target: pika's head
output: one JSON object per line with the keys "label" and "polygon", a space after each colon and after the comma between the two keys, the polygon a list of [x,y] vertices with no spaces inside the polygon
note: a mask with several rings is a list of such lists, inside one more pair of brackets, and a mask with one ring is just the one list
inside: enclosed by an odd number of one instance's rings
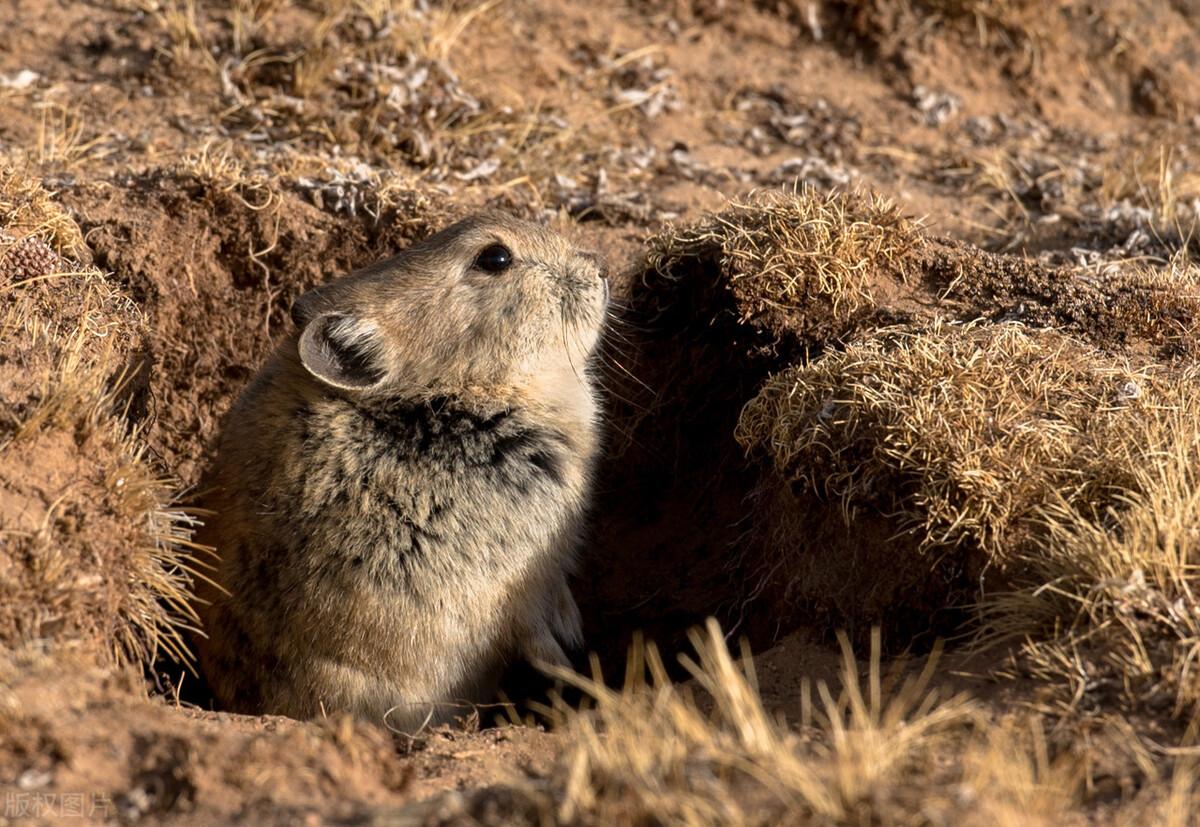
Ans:
{"label": "pika's head", "polygon": [[600,257],[577,249],[562,236],[546,228],[491,211],[463,220],[394,257],[311,291],[298,299],[291,313],[299,329],[296,351],[305,370],[322,383],[352,393],[383,397],[470,393],[498,395],[559,377],[582,378],[599,338],[607,307],[608,287]]}

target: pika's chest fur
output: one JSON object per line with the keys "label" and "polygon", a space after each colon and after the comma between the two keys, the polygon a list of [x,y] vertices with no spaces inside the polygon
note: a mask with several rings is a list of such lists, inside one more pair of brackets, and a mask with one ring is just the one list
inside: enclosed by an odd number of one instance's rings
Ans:
{"label": "pika's chest fur", "polygon": [[285,481],[304,542],[312,551],[320,550],[326,576],[357,579],[381,590],[403,590],[412,601],[445,593],[448,577],[502,579],[518,575],[540,556],[555,553],[554,534],[583,506],[584,468],[578,450],[560,430],[523,423],[519,412],[503,411],[483,416],[457,407],[447,399],[417,403],[395,402],[365,406],[334,400],[310,402],[293,409],[289,425],[295,454]]}

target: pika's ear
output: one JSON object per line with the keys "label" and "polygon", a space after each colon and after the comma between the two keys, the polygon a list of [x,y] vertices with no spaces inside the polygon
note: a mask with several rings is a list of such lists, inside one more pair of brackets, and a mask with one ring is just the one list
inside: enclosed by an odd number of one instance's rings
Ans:
{"label": "pika's ear", "polygon": [[341,313],[323,313],[306,324],[299,339],[298,350],[301,361],[307,370],[326,384],[346,390],[364,390],[378,383],[384,378],[385,372],[380,363],[382,349],[376,326],[372,323]]}
{"label": "pika's ear", "polygon": [[322,286],[312,289],[298,297],[293,303],[290,311],[290,315],[296,327],[303,327],[316,316],[324,297]]}

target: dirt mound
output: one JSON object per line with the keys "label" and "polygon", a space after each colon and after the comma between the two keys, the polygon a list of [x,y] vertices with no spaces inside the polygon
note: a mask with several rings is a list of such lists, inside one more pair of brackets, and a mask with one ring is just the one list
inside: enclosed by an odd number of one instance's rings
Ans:
{"label": "dirt mound", "polygon": [[[926,329],[884,329],[816,361],[775,374],[742,412],[737,437],[752,455],[767,456],[776,474],[760,524],[775,532],[763,546],[783,555],[761,562],[763,572],[785,572],[787,594],[805,604],[833,603],[842,614],[875,623],[890,612],[932,613],[941,608],[968,603],[1023,575],[1022,568],[1045,541],[1046,508],[1065,506],[1098,523],[1138,488],[1138,473],[1161,448],[1161,435],[1145,440],[1144,423],[1154,411],[1179,407],[1179,387],[1192,381],[1184,374],[1118,360],[1055,331],[1030,329],[1014,323],[961,326],[940,323]],[[881,521],[888,530],[871,549],[834,552],[808,543],[816,527],[839,514],[847,527]]]}
{"label": "dirt mound", "polygon": [[414,191],[395,191],[350,222],[316,206],[299,193],[259,180],[181,169],[162,169],[108,183],[77,188],[64,194],[64,200],[78,214],[97,265],[113,272],[147,318],[149,350],[155,365],[148,391],[153,402],[147,436],[157,455],[187,483],[195,483],[221,415],[271,347],[272,337],[290,323],[287,314],[293,300],[310,287],[393,253],[442,224],[446,213],[426,196]]}
{"label": "dirt mound", "polygon": [[3,653],[0,660],[0,788],[5,789],[6,818],[52,820],[73,816],[99,822],[176,818],[207,823],[292,824],[304,819],[357,821],[410,800],[441,792],[467,780],[485,755],[488,776],[495,778],[495,765],[536,769],[548,735],[531,729],[474,733],[442,729],[403,739],[375,726],[337,717],[310,724],[274,717],[250,718],[177,707],[162,699],[146,699],[138,677],[109,672],[80,657]]}
{"label": "dirt mound", "polygon": [[0,524],[6,552],[0,559],[0,639],[9,647],[32,642],[78,645],[106,662],[142,662],[162,647],[179,652],[181,626],[195,619],[184,603],[189,581],[181,566],[181,544],[189,535],[187,518],[171,507],[171,489],[147,461],[143,443],[120,418],[143,376],[145,321],[126,295],[97,271],[79,266],[55,252],[72,253],[80,239],[79,231],[36,185],[11,169],[0,174],[0,228],[16,239],[1,259],[0,388]]}

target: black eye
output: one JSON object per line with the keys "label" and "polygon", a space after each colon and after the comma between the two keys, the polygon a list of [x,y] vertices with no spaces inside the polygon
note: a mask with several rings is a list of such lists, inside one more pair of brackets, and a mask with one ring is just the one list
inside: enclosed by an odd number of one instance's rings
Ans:
{"label": "black eye", "polygon": [[483,249],[478,255],[475,261],[475,267],[490,273],[498,273],[507,269],[512,263],[512,254],[508,248],[500,244],[493,244]]}

